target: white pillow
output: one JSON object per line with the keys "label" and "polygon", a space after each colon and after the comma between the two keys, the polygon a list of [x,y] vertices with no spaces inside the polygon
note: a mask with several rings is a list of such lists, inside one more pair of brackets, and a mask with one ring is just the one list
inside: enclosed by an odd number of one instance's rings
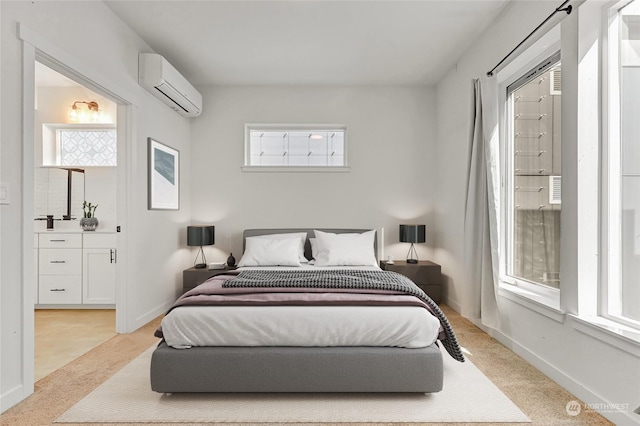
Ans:
{"label": "white pillow", "polygon": [[305,263],[309,260],[305,257],[304,252],[305,244],[307,236],[307,232],[302,232],[300,233],[294,233],[274,234],[262,235],[250,237],[245,238],[247,241],[254,238],[271,239],[275,240],[278,239],[284,239],[299,238],[300,240],[298,249],[299,259],[299,263]]}
{"label": "white pillow", "polygon": [[248,266],[300,266],[299,255],[299,238],[278,239],[256,238],[247,238],[246,241],[245,251],[238,265],[239,267]]}
{"label": "white pillow", "polygon": [[316,236],[317,254],[315,264],[317,266],[358,266],[362,265],[373,266],[377,266],[374,249],[375,230],[368,231],[361,233],[355,233],[335,234],[314,230]]}

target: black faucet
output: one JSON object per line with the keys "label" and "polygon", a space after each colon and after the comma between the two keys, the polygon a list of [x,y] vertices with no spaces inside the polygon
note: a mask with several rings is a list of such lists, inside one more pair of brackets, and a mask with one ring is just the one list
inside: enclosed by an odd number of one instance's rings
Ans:
{"label": "black faucet", "polygon": [[46,215],[46,218],[37,218],[34,220],[46,220],[47,222],[46,230],[47,229],[54,229],[54,220],[61,220],[59,219],[54,219],[54,216],[52,215]]}

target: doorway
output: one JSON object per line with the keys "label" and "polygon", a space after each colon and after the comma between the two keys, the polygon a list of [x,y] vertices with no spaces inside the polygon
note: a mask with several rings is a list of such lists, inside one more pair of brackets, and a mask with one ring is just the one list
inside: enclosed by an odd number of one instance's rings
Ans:
{"label": "doorway", "polygon": [[115,330],[115,309],[96,310],[82,309],[35,309],[35,360],[34,383],[45,377],[116,335]]}
{"label": "doorway", "polygon": [[[116,233],[118,225],[116,213],[118,171],[117,156],[117,103],[36,60],[34,85],[33,172],[34,192],[24,196],[33,196],[35,278],[34,283],[34,382],[42,378],[112,337],[116,334]],[[98,226],[93,232],[82,232],[80,221],[88,215],[99,219]]]}

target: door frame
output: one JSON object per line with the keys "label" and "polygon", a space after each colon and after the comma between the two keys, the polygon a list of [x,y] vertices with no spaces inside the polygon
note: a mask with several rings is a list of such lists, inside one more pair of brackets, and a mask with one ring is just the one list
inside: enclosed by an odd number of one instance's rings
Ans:
{"label": "door frame", "polygon": [[22,66],[23,70],[22,105],[22,209],[23,219],[21,224],[22,238],[22,334],[22,380],[25,398],[34,391],[34,332],[35,268],[33,220],[34,154],[34,124],[35,62],[37,61],[115,102],[117,106],[117,178],[116,215],[118,224],[124,232],[117,234],[117,243],[118,261],[116,265],[116,333],[124,333],[132,331],[128,329],[127,288],[127,252],[128,226],[130,215],[130,201],[134,194],[127,182],[132,173],[132,162],[127,160],[132,157],[136,123],[135,108],[137,101],[137,87],[122,87],[116,84],[86,63],[20,23],[18,29],[18,36],[22,43]]}

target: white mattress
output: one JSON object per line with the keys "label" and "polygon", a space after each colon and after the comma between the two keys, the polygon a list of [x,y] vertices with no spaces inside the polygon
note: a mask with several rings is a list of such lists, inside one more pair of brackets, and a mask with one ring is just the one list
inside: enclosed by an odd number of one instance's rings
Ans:
{"label": "white mattress", "polygon": [[175,348],[187,348],[193,346],[384,346],[414,348],[427,347],[437,339],[440,322],[424,308],[409,306],[196,306],[174,308],[162,321],[162,330],[167,344]]}

